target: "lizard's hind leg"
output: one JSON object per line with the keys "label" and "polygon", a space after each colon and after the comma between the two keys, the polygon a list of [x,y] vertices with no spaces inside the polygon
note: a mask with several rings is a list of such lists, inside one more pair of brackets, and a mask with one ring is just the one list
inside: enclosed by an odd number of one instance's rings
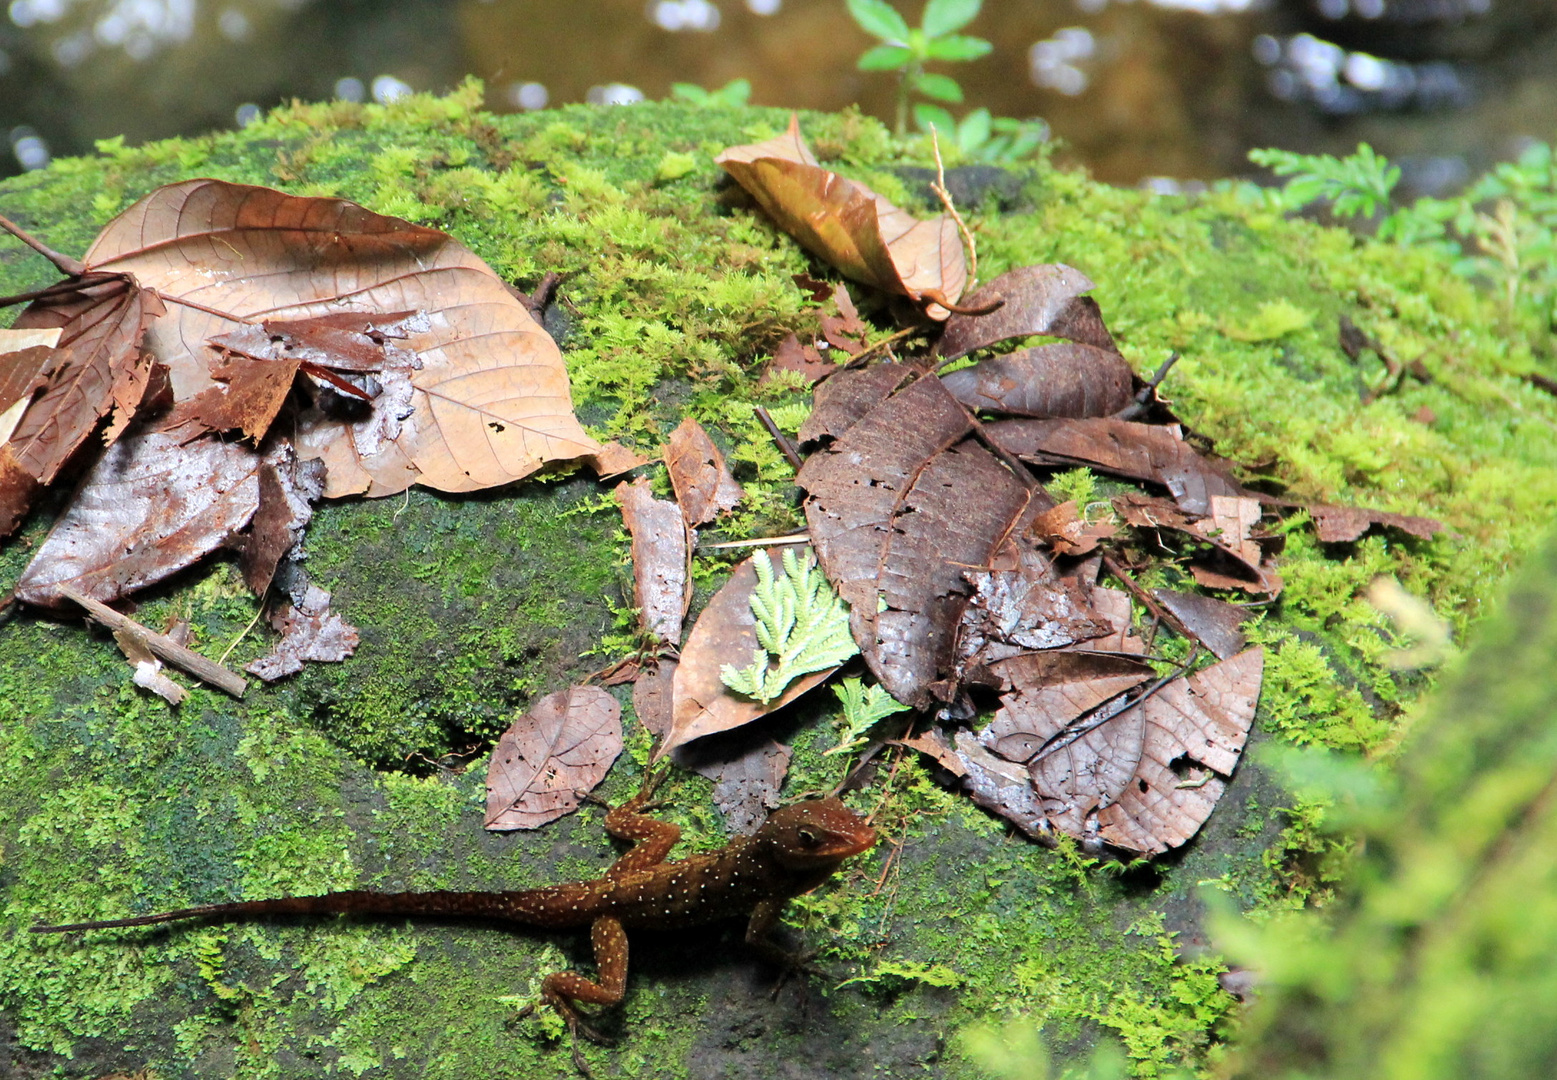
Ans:
{"label": "lizard's hind leg", "polygon": [[628,961],[628,939],[619,919],[607,916],[598,919],[592,924],[591,938],[598,971],[595,982],[575,972],[557,972],[546,976],[542,983],[542,996],[564,1019],[574,1040],[572,1050],[576,1066],[587,1076],[591,1074],[576,1044],[580,1035],[595,1043],[609,1044],[612,1040],[602,1035],[585,1021],[575,1003],[583,1002],[605,1006],[617,1006],[624,998]]}

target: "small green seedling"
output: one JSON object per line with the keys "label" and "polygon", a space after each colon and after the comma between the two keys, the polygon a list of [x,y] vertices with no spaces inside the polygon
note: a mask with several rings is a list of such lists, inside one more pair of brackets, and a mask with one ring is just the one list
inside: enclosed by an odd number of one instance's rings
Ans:
{"label": "small green seedling", "polygon": [[967,159],[992,164],[1006,164],[1019,161],[1031,155],[1048,140],[1049,126],[1040,119],[1019,120],[1009,117],[992,117],[988,109],[982,107],[971,111],[959,122],[943,107],[927,102],[914,104],[913,113],[917,126],[928,135],[933,129],[942,147],[955,146]]}
{"label": "small green seedling", "polygon": [[858,25],[883,43],[866,50],[856,64],[861,71],[898,71],[899,83],[895,131],[900,138],[906,134],[911,94],[919,94],[938,101],[958,103],[963,100],[962,87],[951,77],[923,70],[932,61],[969,61],[986,55],[993,47],[987,40],[956,33],[979,15],[983,0],[929,0],[924,9],[920,27],[911,29],[896,9],[884,0],[847,0],[847,8]]}
{"label": "small green seedling", "polygon": [[789,684],[802,675],[834,667],[858,653],[850,628],[847,608],[815,565],[808,549],[803,561],[790,549],[783,554],[783,576],[776,575],[766,552],[758,552],[752,561],[758,579],[749,603],[755,620],[754,633],[763,648],[754,651],[751,665],[741,670],[727,663],[721,669],[721,680],[733,690],[766,704],[780,697]]}
{"label": "small green seedling", "polygon": [[1305,155],[1272,148],[1251,150],[1248,155],[1251,161],[1269,168],[1278,175],[1290,177],[1283,189],[1283,197],[1288,209],[1297,210],[1317,200],[1327,201],[1333,214],[1341,218],[1358,216],[1369,217],[1389,207],[1391,194],[1400,177],[1400,169],[1363,142],[1354,154],[1342,159],[1327,155]]}
{"label": "small green seedling", "polygon": [[827,756],[853,751],[867,743],[866,732],[881,719],[899,712],[906,711],[908,707],[897,701],[878,685],[864,686],[860,679],[848,678],[832,689],[843,707],[845,726],[838,744],[823,753]]}
{"label": "small green seedling", "polygon": [[751,83],[746,78],[737,78],[717,89],[711,90],[689,83],[672,83],[670,99],[702,107],[739,107],[748,105],[752,90]]}

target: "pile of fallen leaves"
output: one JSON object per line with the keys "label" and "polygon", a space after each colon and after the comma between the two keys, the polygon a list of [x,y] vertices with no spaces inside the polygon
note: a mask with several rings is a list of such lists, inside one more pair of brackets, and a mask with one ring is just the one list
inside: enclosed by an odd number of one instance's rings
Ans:
{"label": "pile of fallen leaves", "polygon": [[[767,377],[814,384],[814,407],[794,443],[773,431],[797,469],[808,533],[788,538],[781,569],[764,550],[739,565],[683,638],[697,533],[744,498],[711,437],[689,418],[661,450],[675,501],[657,499],[642,475],[615,488],[632,545],[636,607],[651,647],[601,678],[633,684],[634,709],[666,754],[710,777],[732,827],[749,832],[775,804],[792,752],[754,721],[785,707],[861,657],[876,685],[849,678],[837,689],[849,730],[834,752],[859,751],[861,767],[886,745],[928,753],[981,803],[1034,837],[1155,855],[1186,842],[1211,813],[1241,755],[1261,688],[1263,652],[1243,647],[1244,607],[1213,596],[1142,588],[1136,576],[1169,560],[1205,588],[1263,603],[1280,594],[1279,537],[1262,523],[1298,505],[1242,485],[1229,465],[1200,451],[1156,391],[1171,362],[1144,382],[1119,352],[1083,274],[1062,264],[1017,268],[964,298],[972,240],[943,191],[948,214],[923,222],[818,163],[794,125],[778,140],[726,150],[718,159],[764,210],[823,261],[887,298],[910,328],[875,344],[846,287],[797,277],[817,305],[817,334],[780,345]],[[220,548],[233,549],[283,637],[250,671],[268,679],[350,653],[356,638],[295,558],[314,501],[322,497],[396,494],[414,483],[457,492],[512,482],[554,459],[589,457],[603,474],[645,463],[618,447],[599,447],[575,422],[560,354],[519,295],[449,236],[344,203],[201,179],[159,189],[110,224],[79,264],[23,236],[67,274],[39,293],[0,345],[0,531],[12,531],[39,489],[76,467],[84,480],[15,588],[20,601],[51,608],[74,600],[114,629],[142,684],[175,697],[155,658],[215,666],[106,606]],[[576,808],[623,748],[619,704],[598,686],[576,686],[541,698],[496,744],[488,779],[488,829],[534,828]],[[1354,508],[1305,506],[1321,541],[1347,541],[1378,525],[1431,537],[1437,522]],[[1109,501],[1083,506],[1052,498],[1044,484],[1054,472],[1081,466],[1134,483]],[[1154,649],[1160,630],[1189,644],[1173,658]],[[996,356],[990,348],[1034,336],[1053,340]],[[925,347],[891,351],[916,334]]]}
{"label": "pile of fallen leaves", "polygon": [[[795,447],[810,549],[846,611],[853,648],[789,669],[822,605],[803,563],[787,555],[788,598],[765,552],[739,565],[677,650],[695,530],[740,496],[707,436],[689,420],[665,454],[677,502],[654,500],[643,478],[617,489],[631,540],[642,626],[664,644],[659,656],[634,661],[636,710],[669,754],[717,779],[715,798],[736,828],[752,828],[776,801],[791,751],[758,729],[732,734],[830,679],[856,647],[877,685],[900,704],[847,719],[863,762],[887,744],[919,749],[961,780],[974,799],[1041,841],[1066,833],[1091,849],[1155,855],[1185,843],[1209,816],[1239,760],[1261,690],[1263,651],[1245,647],[1240,625],[1251,609],[1208,595],[1141,588],[1135,577],[1165,559],[1181,565],[1199,585],[1259,603],[1277,597],[1283,585],[1273,562],[1281,539],[1261,522],[1298,505],[1242,485],[1229,465],[1198,450],[1156,391],[1161,376],[1143,382],[1119,352],[1082,273],[1064,265],[1024,266],[961,299],[966,269],[951,219],[918,222],[860,185],[819,167],[794,127],[781,139],[726,151],[718,160],[781,226],[849,278],[918,305],[930,344],[916,355],[866,346],[868,331],[845,289],[797,277],[819,303],[816,341],[793,335],[779,347],[770,370],[815,383],[814,406]],[[570,725],[527,726],[528,744],[495,762],[488,826],[513,827],[512,806],[568,799],[588,778],[576,771],[517,796],[512,770],[539,778],[550,747],[575,755],[611,699],[597,692],[571,705]],[[1306,506],[1321,541],[1348,541],[1377,525],[1429,538],[1439,523],[1362,509]],[[1144,486],[1085,508],[1051,498],[1043,482],[1056,471],[1082,466]],[[1059,338],[945,372],[948,363],[1015,339]],[[1152,653],[1159,628],[1190,643],[1187,660]],[[866,693],[857,682],[839,691],[847,713],[862,711]],[[1151,619],[1138,629],[1131,598]]]}

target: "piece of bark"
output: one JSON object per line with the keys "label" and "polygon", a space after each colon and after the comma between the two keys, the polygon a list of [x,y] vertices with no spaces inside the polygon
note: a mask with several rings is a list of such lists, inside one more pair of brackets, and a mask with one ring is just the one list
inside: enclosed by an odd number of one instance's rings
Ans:
{"label": "piece of bark", "polygon": [[152,652],[146,642],[136,635],[124,630],[116,630],[113,634],[116,643],[133,669],[132,680],[135,684],[154,693],[172,705],[179,705],[188,697],[188,691],[164,674],[162,663]]}
{"label": "piece of bark", "polygon": [[576,686],[542,697],[501,736],[494,750],[488,773],[485,829],[496,831],[537,828],[579,808],[582,793],[590,792],[602,781],[623,748],[620,707],[613,697],[598,687]]}
{"label": "piece of bark", "polygon": [[690,531],[681,509],[673,502],[654,499],[648,479],[641,476],[631,483],[621,482],[614,491],[632,540],[631,547],[634,571],[634,596],[642,629],[674,647],[680,643],[683,622],[690,598],[689,557],[691,542]]}
{"label": "piece of bark", "polygon": [[745,494],[726,467],[723,456],[698,422],[688,416],[671,435],[664,450],[664,457],[676,498],[689,528],[701,526],[734,508]]}
{"label": "piece of bark", "polygon": [[938,354],[950,360],[1008,339],[1038,335],[1059,337],[1117,353],[1113,339],[1105,327],[1096,303],[1081,295],[1094,287],[1093,282],[1078,270],[1060,263],[1021,267],[1001,275],[966,298],[961,306],[974,311],[1004,300],[999,308],[984,315],[952,315],[937,346]]}

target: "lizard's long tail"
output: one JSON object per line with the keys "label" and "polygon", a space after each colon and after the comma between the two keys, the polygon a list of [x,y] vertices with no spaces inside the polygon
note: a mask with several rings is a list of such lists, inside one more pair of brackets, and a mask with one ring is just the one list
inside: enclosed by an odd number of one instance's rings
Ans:
{"label": "lizard's long tail", "polygon": [[221,921],[280,915],[355,914],[401,916],[482,917],[529,924],[536,922],[532,908],[535,893],[511,892],[467,892],[445,891],[382,893],[366,891],[341,891],[321,895],[214,904],[134,917],[60,925],[33,925],[32,932],[51,933],[147,925],[200,917]]}

